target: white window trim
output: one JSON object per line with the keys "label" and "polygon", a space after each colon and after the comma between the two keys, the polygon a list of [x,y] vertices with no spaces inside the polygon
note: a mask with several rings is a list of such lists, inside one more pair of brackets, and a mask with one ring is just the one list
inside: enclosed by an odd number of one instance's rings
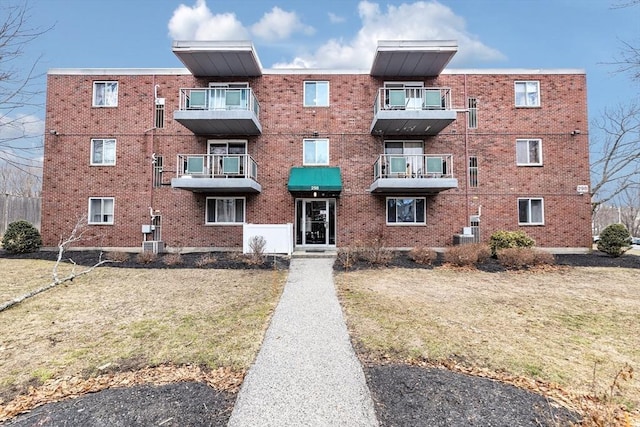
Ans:
{"label": "white window trim", "polygon": [[[97,81],[93,81],[92,86],[92,107],[101,108],[114,108],[118,106],[119,94],[119,81],[115,80],[101,80]],[[96,84],[105,84],[108,83],[116,83],[116,100],[115,105],[108,105],[96,104]]]}
{"label": "white window trim", "polygon": [[[538,226],[545,225],[545,217],[544,198],[540,197],[523,197],[517,199],[516,211],[518,218],[518,224],[521,226]],[[529,220],[531,217],[531,200],[541,200],[541,210],[542,222],[520,222],[519,207],[522,200],[528,201],[528,214]]]}
{"label": "white window trim", "polygon": [[[387,197],[385,200],[385,219],[386,225],[391,226],[423,226],[427,224],[427,204],[426,197],[415,197],[409,196],[405,197],[399,196],[401,197]],[[424,222],[388,222],[389,217],[388,208],[389,207],[388,202],[391,199],[405,199],[424,200]]]}
{"label": "white window trim", "polygon": [[[307,80],[303,82],[303,107],[318,108],[325,108],[330,106],[330,82],[327,80]],[[310,104],[306,104],[307,83],[327,83],[327,94],[326,105]]]}
{"label": "white window trim", "polygon": [[230,144],[244,144],[245,148],[245,153],[248,154],[248,141],[241,139],[208,139],[207,142],[207,150],[208,154],[212,154],[211,149],[213,145],[226,145],[228,153],[228,148]]}
{"label": "white window trim", "polygon": [[[514,103],[516,108],[540,108],[542,95],[541,92],[541,86],[540,81],[536,80],[518,80],[514,82]],[[537,83],[537,91],[538,95],[537,100],[537,105],[527,105],[525,102],[525,105],[518,105],[517,100],[517,93],[516,89],[517,85],[524,83],[526,88],[527,83]],[[527,99],[526,92],[525,90],[525,100]]]}
{"label": "white window trim", "polygon": [[[517,138],[516,141],[516,162],[517,166],[543,166],[543,152],[542,139],[536,138]],[[540,161],[538,162],[531,162],[529,158],[529,143],[532,141],[537,141],[539,145]],[[518,162],[517,146],[519,141],[527,141],[527,154],[528,162],[524,163]]]}
{"label": "white window trim", "polygon": [[[246,197],[206,197],[205,204],[205,225],[210,226],[235,226],[244,224],[246,221],[247,208]],[[209,200],[230,200],[228,199],[239,200],[243,200],[244,209],[243,210],[243,218],[242,222],[208,222],[208,214]]]}
{"label": "white window trim", "polygon": [[[91,148],[90,157],[90,166],[115,166],[117,159],[117,140],[114,138],[92,138],[91,143],[90,150]],[[103,160],[104,158],[104,141],[113,141],[114,145],[114,159],[113,163],[107,163],[103,162],[101,163],[95,162],[94,157],[94,145],[95,141],[103,141]]]}
{"label": "white window trim", "polygon": [[[115,197],[90,197],[88,200],[88,210],[87,225],[114,225],[115,221]],[[100,200],[102,201],[107,200],[111,200],[113,205],[113,211],[112,218],[111,222],[96,222],[92,221],[91,202],[94,200]],[[105,214],[101,211],[101,217]]]}
{"label": "white window trim", "polygon": [[[303,141],[303,166],[326,166],[330,164],[330,142],[328,138],[304,138]],[[326,141],[327,145],[327,163],[306,163],[306,141]],[[315,157],[317,161],[317,148]]]}

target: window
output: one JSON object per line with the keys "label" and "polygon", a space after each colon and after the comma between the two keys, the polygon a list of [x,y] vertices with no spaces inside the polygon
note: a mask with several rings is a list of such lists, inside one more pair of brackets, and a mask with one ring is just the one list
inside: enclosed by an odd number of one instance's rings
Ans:
{"label": "window", "polygon": [[153,169],[152,180],[152,184],[154,188],[159,188],[162,186],[163,174],[163,156],[157,155],[154,153],[152,156],[152,165]]}
{"label": "window", "polygon": [[88,224],[95,224],[112,225],[114,222],[114,198],[89,198],[89,205]]}
{"label": "window", "polygon": [[329,139],[305,139],[303,142],[303,165],[329,165]]}
{"label": "window", "polygon": [[520,198],[518,201],[518,205],[519,225],[544,225],[544,215],[543,198]]}
{"label": "window", "polygon": [[116,161],[116,139],[91,139],[91,165],[115,165]]}
{"label": "window", "polygon": [[305,81],[304,84],[304,107],[324,107],[329,106],[329,81]]}
{"label": "window", "polygon": [[475,129],[478,127],[477,116],[477,99],[473,97],[469,97],[471,98],[468,98],[468,128],[471,129]]}
{"label": "window", "polygon": [[539,81],[515,81],[515,105],[518,107],[540,107],[540,100]]}
{"label": "window", "polygon": [[245,198],[206,198],[206,224],[242,224],[245,220]]}
{"label": "window", "polygon": [[516,149],[517,165],[522,165],[537,166],[542,165],[542,158],[541,139],[518,139],[516,142]]}
{"label": "window", "polygon": [[478,161],[477,156],[470,156],[469,159],[469,187],[475,188],[478,187]]}
{"label": "window", "polygon": [[155,103],[154,126],[155,128],[160,129],[164,128],[165,116],[165,98],[157,98]]}
{"label": "window", "polygon": [[425,198],[387,198],[387,224],[425,224],[425,204],[426,206]]}
{"label": "window", "polygon": [[93,107],[116,107],[118,103],[118,82],[112,81],[98,81],[93,83]]}

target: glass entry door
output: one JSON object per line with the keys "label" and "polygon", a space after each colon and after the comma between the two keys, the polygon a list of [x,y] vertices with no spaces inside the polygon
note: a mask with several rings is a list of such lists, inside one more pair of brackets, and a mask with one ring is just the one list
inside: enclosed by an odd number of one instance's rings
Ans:
{"label": "glass entry door", "polygon": [[316,245],[320,246],[335,245],[335,199],[296,199],[296,245]]}

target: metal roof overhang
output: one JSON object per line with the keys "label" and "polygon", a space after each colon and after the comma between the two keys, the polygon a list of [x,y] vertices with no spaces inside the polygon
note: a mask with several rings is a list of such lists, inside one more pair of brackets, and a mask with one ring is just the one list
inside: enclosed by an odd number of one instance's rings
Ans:
{"label": "metal roof overhang", "polygon": [[402,77],[425,77],[438,76],[450,61],[457,51],[458,47],[456,41],[379,41],[370,74],[375,77],[389,78]]}
{"label": "metal roof overhang", "polygon": [[172,48],[173,52],[193,75],[197,77],[253,77],[262,75],[262,67],[253,45],[250,41],[174,41]]}

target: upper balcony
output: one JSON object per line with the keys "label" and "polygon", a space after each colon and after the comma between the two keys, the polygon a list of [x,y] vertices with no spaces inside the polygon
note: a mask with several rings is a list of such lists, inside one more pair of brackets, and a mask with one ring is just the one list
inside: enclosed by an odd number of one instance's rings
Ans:
{"label": "upper balcony", "polygon": [[370,128],[371,133],[384,136],[391,135],[436,135],[457,118],[456,110],[452,109],[450,88],[434,87],[429,88],[415,87],[395,88],[385,87],[379,89],[374,106],[374,117]]}
{"label": "upper balcony", "polygon": [[374,164],[374,181],[370,187],[371,193],[382,193],[391,194],[395,193],[436,194],[442,191],[458,187],[458,181],[453,174],[453,156],[449,154],[440,155],[436,154],[381,154]]}
{"label": "upper balcony", "polygon": [[198,135],[212,135],[216,134],[233,135],[258,135],[263,131],[259,120],[260,106],[255,96],[250,88],[235,88],[214,87],[210,88],[180,88],[179,110],[174,111],[174,119]]}
{"label": "upper balcony", "polygon": [[178,154],[177,159],[177,177],[171,179],[171,186],[196,192],[221,193],[261,193],[261,186],[257,181],[257,165],[250,155],[244,154]]}

